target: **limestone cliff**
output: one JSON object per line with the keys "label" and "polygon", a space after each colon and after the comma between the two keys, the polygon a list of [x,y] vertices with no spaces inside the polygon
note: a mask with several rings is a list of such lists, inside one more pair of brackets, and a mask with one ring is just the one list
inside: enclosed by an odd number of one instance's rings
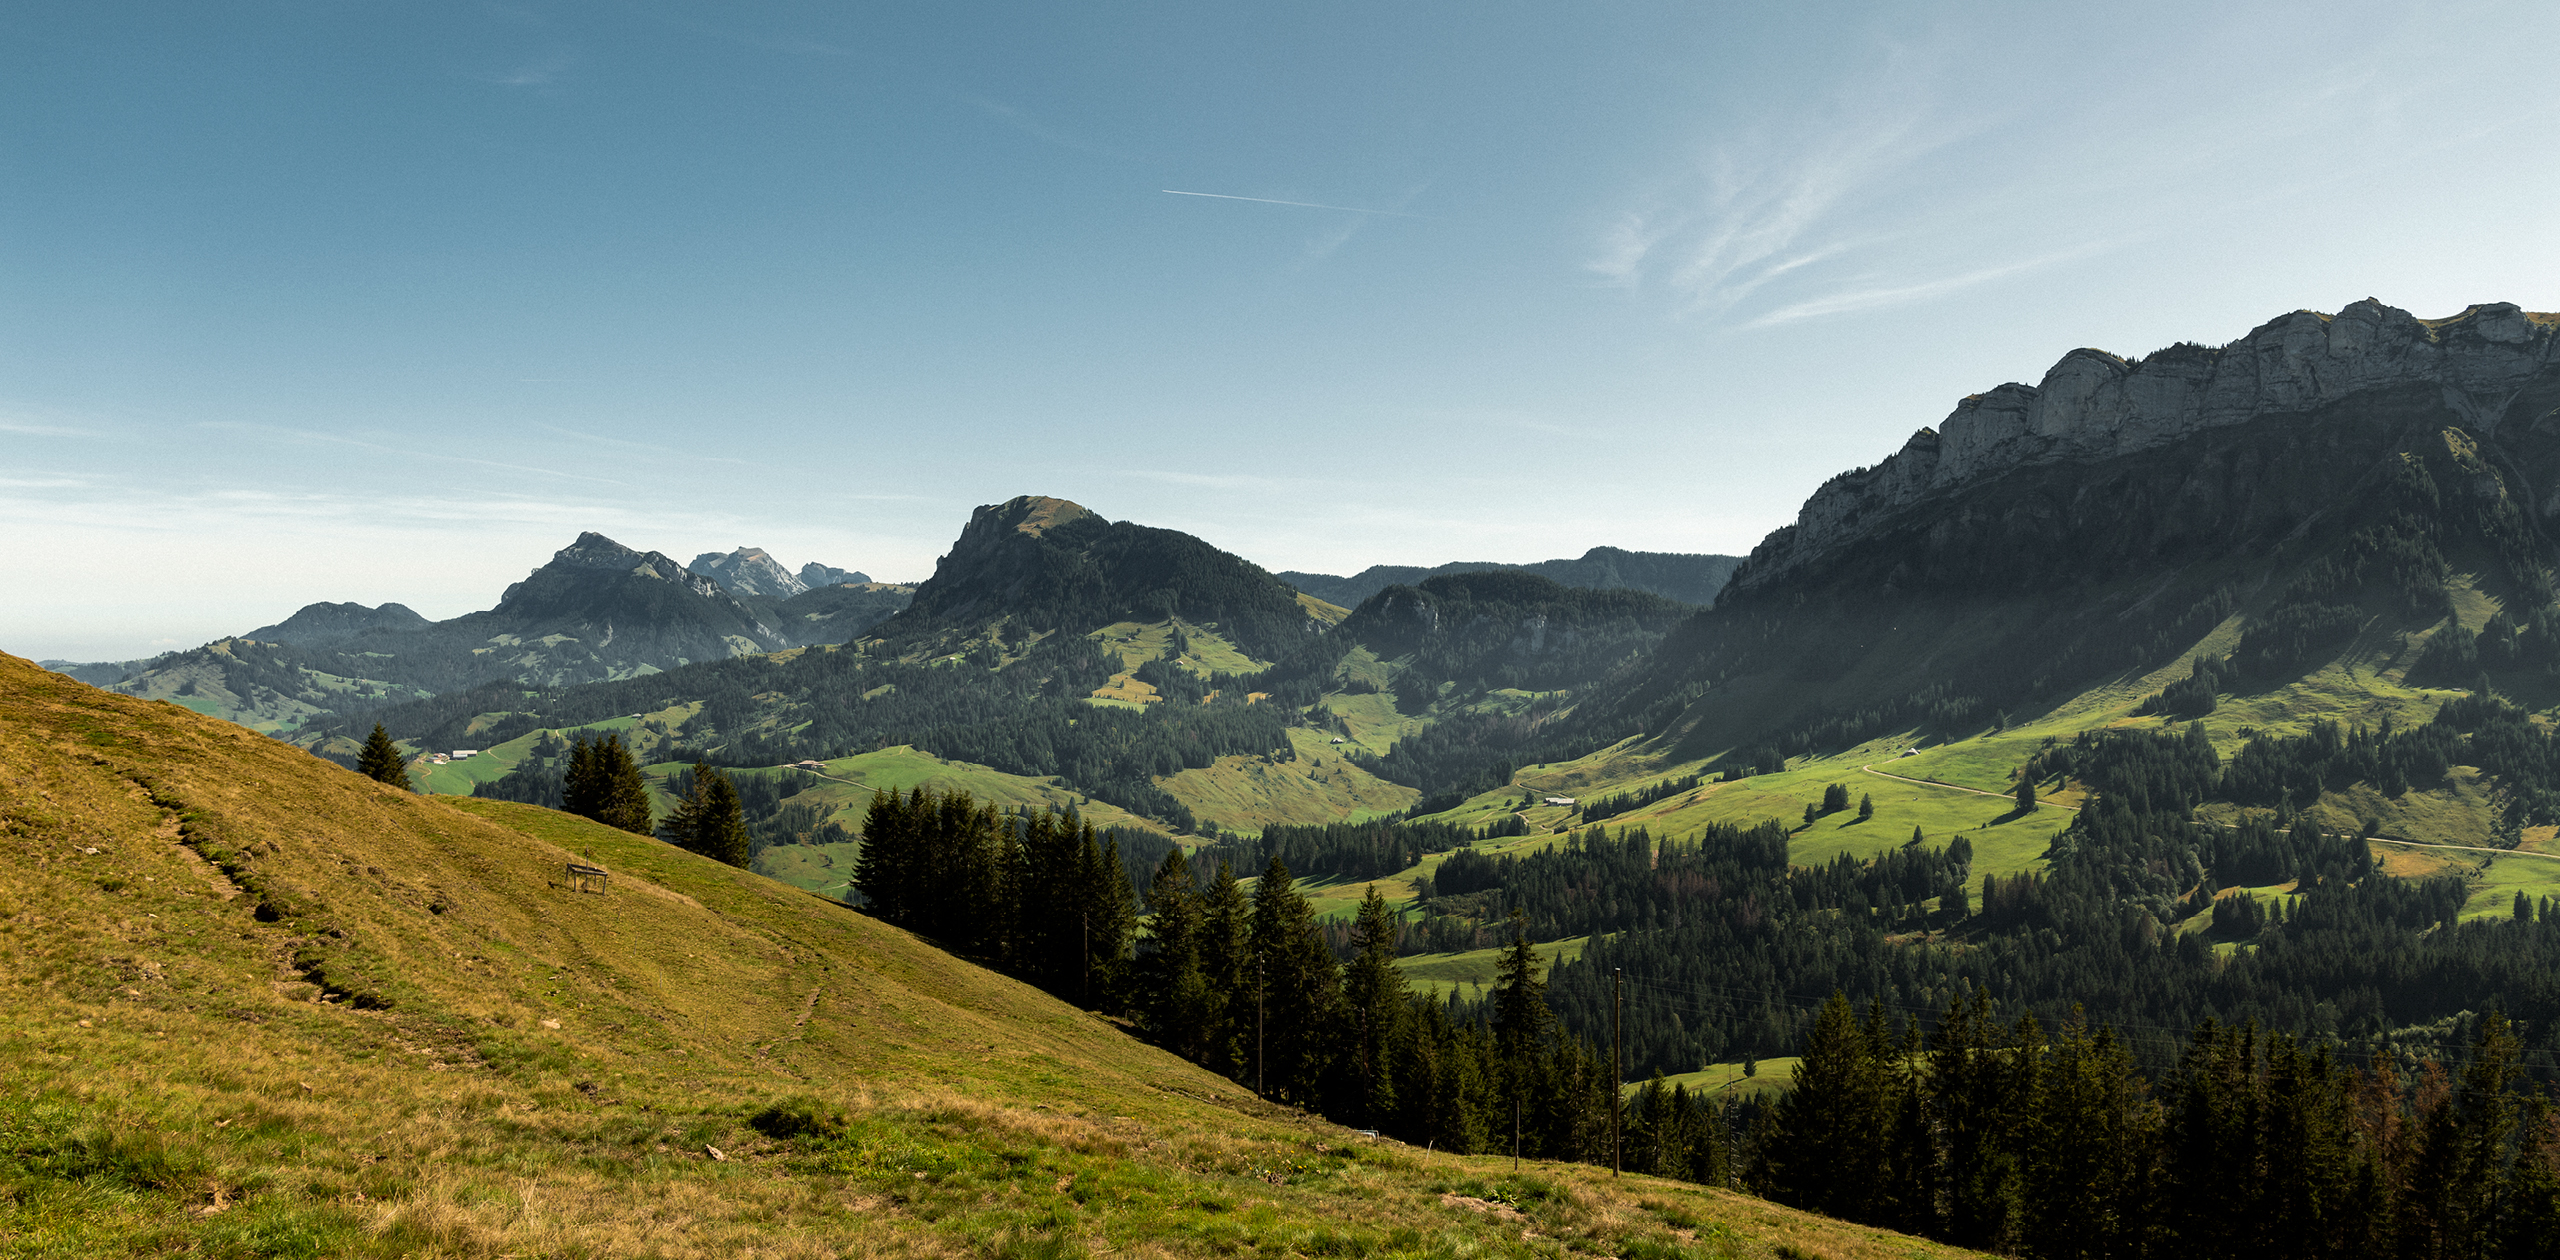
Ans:
{"label": "limestone cliff", "polygon": [[2309,413],[2369,391],[2423,386],[2440,391],[2445,408],[2461,422],[2491,435],[2509,418],[2521,393],[2560,366],[2560,316],[2528,313],[2509,303],[2475,305],[2450,318],[2425,321],[2369,298],[2332,315],[2303,310],[2277,318],[2222,348],[2183,343],[2135,361],[2090,348],[2066,354],[2035,387],[2013,383],[1962,400],[1938,427],[1921,429],[1881,464],[1836,476],[1807,499],[1795,523],[1772,532],[1753,552],[1732,581],[1738,591],[1767,583],[1887,523],[1927,500],[2022,466],[2099,460],[2162,446],[2202,430],[2239,425],[2261,417]]}

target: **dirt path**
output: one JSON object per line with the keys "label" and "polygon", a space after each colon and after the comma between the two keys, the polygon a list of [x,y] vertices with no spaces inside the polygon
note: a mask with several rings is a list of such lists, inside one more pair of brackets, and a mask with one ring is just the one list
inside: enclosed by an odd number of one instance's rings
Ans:
{"label": "dirt path", "polygon": [[[2014,800],[2014,792],[1995,792],[1968,788],[1931,780],[1917,779],[1877,770],[1871,765],[1859,767],[1862,772],[1905,783],[1992,798]],[[2081,807],[2061,804],[2057,802],[2039,800],[2038,805],[2077,812]]]}

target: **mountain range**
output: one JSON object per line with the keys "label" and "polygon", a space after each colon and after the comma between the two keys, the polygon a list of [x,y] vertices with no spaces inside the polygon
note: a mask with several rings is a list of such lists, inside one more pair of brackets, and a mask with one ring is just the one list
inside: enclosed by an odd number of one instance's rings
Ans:
{"label": "mountain range", "polygon": [[[313,603],[277,623],[202,647],[145,661],[75,669],[86,679],[128,694],[174,701],[279,734],[304,729],[321,713],[371,707],[500,679],[522,684],[568,685],[680,668],[689,663],[844,640],[904,608],[913,587],[865,582],[806,588],[758,549],[742,548],[703,574],[657,552],[639,552],[590,531],[503,592],[494,607],[438,623],[401,604]],[[845,572],[813,564],[802,571],[821,577]]]}
{"label": "mountain range", "polygon": [[[1524,991],[1504,979],[1532,951],[1562,1039],[1623,1038],[1625,1075],[1662,1074],[1642,1131],[1662,1134],[1668,1085],[1694,1090],[1760,1188],[1787,1201],[1991,1248],[2029,1249],[2024,1172],[1968,1201],[1972,1164],[1930,1101],[1954,1075],[1906,1073],[1925,1020],[1931,1063],[2073,1062],[2128,1128],[2110,1147],[2160,1154],[2122,1176],[2181,1238],[2207,1234],[2168,1161],[2269,1138],[2142,1106],[2205,1078],[2267,1101],[2297,1046],[2318,1046],[2318,1086],[2420,1136],[2395,1146],[2340,1120],[2330,1135],[2419,1219],[2427,1134],[2456,1121],[2440,1064],[2503,1060],[2547,1089],[2560,1067],[2560,626],[2560,316],[2489,304],[2429,320],[2374,302],[2282,316],[2219,348],[2183,343],[2137,358],[2074,350],[2039,380],[1972,394],[1879,463],[1831,479],[1743,559],[1594,550],[1574,562],[1277,575],[1201,540],[1033,494],[976,509],[926,582],[809,584],[753,547],[676,562],[585,534],[479,614],[431,623],[402,606],[312,605],[260,633],[154,661],[116,688],[244,719],[334,756],[379,720],[410,754],[413,782],[459,807],[377,789],[235,730],[0,663],[15,739],[49,788],[0,783],[32,928],[79,919],[210,943],[177,979],[158,955],[55,949],[57,985],[106,1015],[131,995],[168,1014],[283,957],[315,992],[400,1015],[361,1061],[461,1046],[529,1082],[525,1113],[597,1106],[731,1064],[746,1078],[864,1063],[975,1079],[1031,1029],[1180,1096],[1100,1083],[1115,1116],[1203,1116],[1247,1060],[1169,1030],[1197,975],[1089,999],[1182,1057],[1144,1064],[914,938],[777,887],[860,902],[875,802],[922,787],[966,793],[984,835],[1028,835],[1034,813],[1093,825],[1160,924],[1159,953],[1219,895],[1237,923],[1256,915],[1220,868],[1307,902],[1306,940],[1341,984],[1430,986],[1420,1002],[1341,1000],[1339,1040],[1401,1026],[1402,1063],[1449,1063]],[[637,753],[661,809],[702,762],[733,780],[760,873],[706,875],[673,849],[528,806],[563,803],[571,740],[611,734]],[[1754,1075],[1794,1054],[1908,1093],[1910,1109],[1825,1113],[1842,1151],[1893,1151],[1910,1184],[1790,1171],[1789,1133],[1826,1094],[1763,1108]],[[553,930],[623,931],[536,892],[525,853],[614,863],[633,935],[580,955]],[[917,1134],[873,1118],[831,1172],[923,1196],[979,1153],[883,1164]],[[716,1011],[683,978],[752,955],[747,1025],[688,1032]],[[172,862],[167,889],[77,863],[149,834]],[[1495,1085],[1399,1076],[1410,1106],[1445,1118]],[[2245,1220],[2293,1210],[2256,1164],[2231,1174]],[[1433,1193],[1550,1211],[1532,1191],[1442,1179]],[[1470,1127],[1397,1129],[1470,1152],[1499,1146],[1480,1113]],[[997,1115],[938,1100],[941,1141]],[[2482,1158],[2530,1170],[2536,1148],[2494,1136]],[[244,1029],[282,1018],[264,998],[230,998]],[[123,896],[151,897],[171,928],[134,927]],[[1309,1174],[1304,1163],[1253,1166],[1275,1190]],[[1349,1087],[1303,1095],[1350,1119]],[[1375,1081],[1346,1050],[1335,1083]],[[953,859],[950,879],[1009,879]],[[309,810],[320,838],[275,829]]]}

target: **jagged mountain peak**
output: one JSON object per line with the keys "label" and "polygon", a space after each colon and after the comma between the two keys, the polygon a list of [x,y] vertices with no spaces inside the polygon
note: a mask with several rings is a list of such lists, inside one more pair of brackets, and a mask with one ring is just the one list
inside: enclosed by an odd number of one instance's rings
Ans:
{"label": "jagged mountain peak", "polygon": [[810,587],[761,548],[743,545],[728,553],[703,553],[695,558],[689,567],[692,572],[710,577],[732,593],[781,600],[805,593]]}
{"label": "jagged mountain peak", "polygon": [[671,557],[656,551],[640,552],[594,531],[585,531],[524,580],[508,586],[499,599],[498,610],[503,611],[552,579],[564,580],[599,573],[613,573],[671,583],[706,598],[716,597],[735,603],[715,579],[692,572]]}
{"label": "jagged mountain peak", "polygon": [[2264,416],[2309,413],[2360,393],[2411,386],[2437,392],[2457,419],[2493,432],[2524,385],[2560,361],[2560,315],[2527,313],[2510,303],[2476,304],[2449,318],[2426,320],[2368,297],[2333,314],[2304,310],[2281,315],[2220,348],[2184,342],[2135,359],[2088,347],[2065,353],[2035,386],[2012,382],[1961,399],[1942,423],[1916,431],[1897,452],[1876,465],[1835,476],[1808,499],[1794,524],[1772,533],[1753,553],[1736,583],[1756,585],[1795,569],[1925,499],[2028,465],[2099,460],[2159,447],[2201,430],[2233,426]]}

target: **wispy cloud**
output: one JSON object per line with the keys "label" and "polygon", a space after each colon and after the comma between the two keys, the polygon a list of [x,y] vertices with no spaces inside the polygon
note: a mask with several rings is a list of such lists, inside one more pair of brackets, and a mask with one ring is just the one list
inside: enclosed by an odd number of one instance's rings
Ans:
{"label": "wispy cloud", "polygon": [[1181,190],[1163,189],[1162,192],[1173,195],[1259,203],[1370,215],[1412,218],[1426,218],[1430,216],[1389,209],[1352,207],[1330,204]]}
{"label": "wispy cloud", "polygon": [[1850,213],[1914,164],[1979,127],[1981,122],[1946,110],[1939,101],[1930,57],[1916,50],[1891,50],[1881,71],[1858,78],[1816,107],[1772,112],[1767,119],[1716,139],[1661,191],[1611,218],[1585,266],[1610,284],[1633,288],[1658,285],[1675,294],[1685,309],[1729,309],[1773,280],[1853,252],[1867,242],[1846,223]]}
{"label": "wispy cloud", "polygon": [[1929,300],[1989,282],[2110,251],[2125,242],[2099,241],[2030,259],[1975,269],[1967,272],[1919,282],[1840,291],[1786,305],[1749,320],[1745,326],[1755,328],[1769,327],[1835,315],[1858,313]]}

